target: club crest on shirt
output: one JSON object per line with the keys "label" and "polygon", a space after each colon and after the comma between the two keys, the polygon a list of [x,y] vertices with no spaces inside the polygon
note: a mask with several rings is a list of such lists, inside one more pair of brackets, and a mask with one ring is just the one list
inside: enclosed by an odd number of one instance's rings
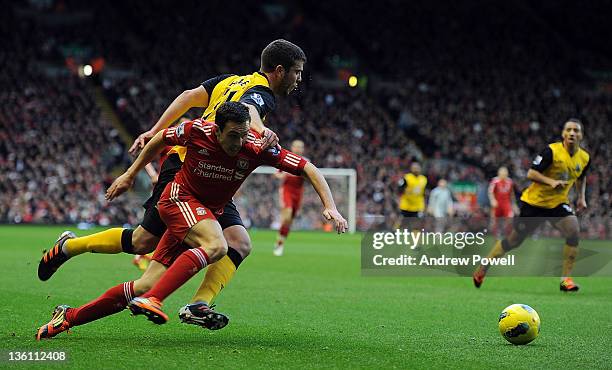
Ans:
{"label": "club crest on shirt", "polygon": [[575,170],[576,172],[580,172],[581,168],[580,164],[576,164]]}
{"label": "club crest on shirt", "polygon": [[176,135],[179,137],[183,135],[184,133],[185,126],[185,122],[184,122],[177,126],[176,131]]}
{"label": "club crest on shirt", "polygon": [[239,158],[237,161],[237,167],[240,169],[248,169],[249,165],[249,163],[247,159],[243,158]]}
{"label": "club crest on shirt", "polygon": [[196,209],[196,213],[201,216],[206,215],[206,209],[202,207],[197,207]]}
{"label": "club crest on shirt", "polygon": [[251,96],[251,97],[259,106],[263,106],[264,105],[264,101],[261,95],[257,93],[253,93]]}
{"label": "club crest on shirt", "polygon": [[280,154],[280,150],[277,145],[276,147],[269,148],[268,151],[269,152],[274,156],[278,156]]}
{"label": "club crest on shirt", "polygon": [[537,156],[536,157],[533,162],[534,165],[539,165],[541,162],[543,158],[543,157],[539,155]]}

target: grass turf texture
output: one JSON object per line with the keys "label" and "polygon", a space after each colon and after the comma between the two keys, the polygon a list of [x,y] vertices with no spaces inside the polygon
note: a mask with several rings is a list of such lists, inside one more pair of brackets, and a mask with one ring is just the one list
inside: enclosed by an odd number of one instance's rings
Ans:
{"label": "grass turf texture", "polygon": [[[164,307],[171,321],[159,327],[140,317],[131,317],[127,311],[74,329],[53,339],[40,342],[34,340],[35,329],[48,321],[53,307],[58,304],[80,305],[98,296],[108,288],[124,281],[137,278],[139,274],[126,255],[84,255],[66,263],[49,282],[40,282],[35,275],[42,249],[49,248],[63,227],[0,226],[0,254],[3,282],[0,292],[1,353],[0,366],[7,365],[7,351],[66,351],[70,360],[65,364],[77,368],[186,368],[195,367],[250,368],[277,367],[302,368],[391,368],[602,368],[611,366],[612,330],[612,278],[581,278],[582,291],[577,294],[560,294],[558,278],[489,278],[481,290],[475,290],[469,277],[362,277],[359,268],[359,236],[301,232],[291,233],[282,259],[271,255],[275,233],[268,231],[252,231],[254,251],[218,300],[218,309],[232,317],[229,326],[217,332],[178,323],[177,310],[188,301],[203,277],[202,273],[166,300]],[[513,303],[527,303],[538,311],[542,320],[542,331],[539,338],[527,346],[511,346],[498,333],[497,318],[502,309]],[[20,363],[17,367],[41,367],[40,363]]]}

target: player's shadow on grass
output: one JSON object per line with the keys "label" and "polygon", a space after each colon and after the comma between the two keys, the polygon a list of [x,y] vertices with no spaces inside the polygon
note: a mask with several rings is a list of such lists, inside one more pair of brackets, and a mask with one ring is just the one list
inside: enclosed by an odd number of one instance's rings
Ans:
{"label": "player's shadow on grass", "polygon": [[[112,332],[97,333],[84,330],[75,330],[69,334],[65,334],[37,343],[51,345],[77,343],[85,344],[98,341],[122,343],[138,338],[135,347],[148,350],[158,348],[175,349],[183,349],[192,346],[207,346],[237,349],[242,348],[279,348],[286,349],[293,346],[304,348],[320,349],[326,346],[330,341],[329,337],[316,335],[304,328],[304,332],[281,333],[276,333],[272,335],[268,332],[263,333],[256,331],[249,333],[230,333],[226,334],[210,332],[205,330],[195,331],[186,330],[178,335],[176,331],[167,332],[161,331],[149,333],[146,339],[142,341],[142,334],[138,333]],[[334,342],[334,347],[343,347],[340,343]]]}
{"label": "player's shadow on grass", "polygon": [[249,334],[210,335],[207,331],[202,333],[186,333],[180,336],[172,335],[167,336],[151,337],[144,344],[148,347],[156,347],[161,346],[182,348],[186,345],[199,345],[229,348],[254,348],[258,347],[287,349],[288,347],[297,346],[301,348],[308,348],[319,349],[325,345],[329,338],[322,336],[315,336],[310,333],[287,333],[287,336],[281,333],[271,336],[267,331],[265,334],[256,332]]}

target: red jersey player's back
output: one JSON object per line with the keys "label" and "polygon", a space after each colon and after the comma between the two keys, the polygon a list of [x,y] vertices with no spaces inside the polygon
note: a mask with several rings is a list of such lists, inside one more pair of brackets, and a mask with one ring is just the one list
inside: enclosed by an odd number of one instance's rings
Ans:
{"label": "red jersey player's back", "polygon": [[191,122],[181,124],[175,128],[166,129],[163,135],[165,143],[169,145],[181,145],[186,147],[187,151],[183,167],[177,174],[174,182],[192,194],[205,206],[216,212],[220,212],[235,193],[249,174],[259,166],[264,164],[276,167],[286,172],[299,175],[306,164],[306,160],[284,149],[274,148],[261,152],[261,142],[259,134],[251,130],[248,134],[247,140],[236,156],[231,156],[224,151],[217,138],[218,125],[198,119]]}

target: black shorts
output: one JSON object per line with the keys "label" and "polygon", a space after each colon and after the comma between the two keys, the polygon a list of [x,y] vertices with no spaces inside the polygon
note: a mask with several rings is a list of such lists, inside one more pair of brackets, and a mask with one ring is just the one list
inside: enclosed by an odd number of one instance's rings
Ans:
{"label": "black shorts", "polygon": [[417,212],[401,210],[401,213],[403,217],[420,218],[424,217],[423,216],[423,212]]}
{"label": "black shorts", "polygon": [[[167,228],[160,216],[156,206],[167,184],[174,180],[176,173],[180,170],[182,163],[178,154],[170,154],[162,165],[157,183],[154,188],[151,196],[143,205],[145,212],[141,225],[147,231],[156,236],[161,238]],[[239,213],[232,200],[224,208],[224,212],[217,219],[223,229],[236,225],[244,226]]]}
{"label": "black shorts", "polygon": [[558,219],[574,215],[573,209],[568,204],[563,203],[552,209],[537,207],[520,200],[519,205],[520,211],[519,216],[514,218],[514,228],[520,233],[532,233],[538,226],[547,221],[549,221],[554,224]]}

